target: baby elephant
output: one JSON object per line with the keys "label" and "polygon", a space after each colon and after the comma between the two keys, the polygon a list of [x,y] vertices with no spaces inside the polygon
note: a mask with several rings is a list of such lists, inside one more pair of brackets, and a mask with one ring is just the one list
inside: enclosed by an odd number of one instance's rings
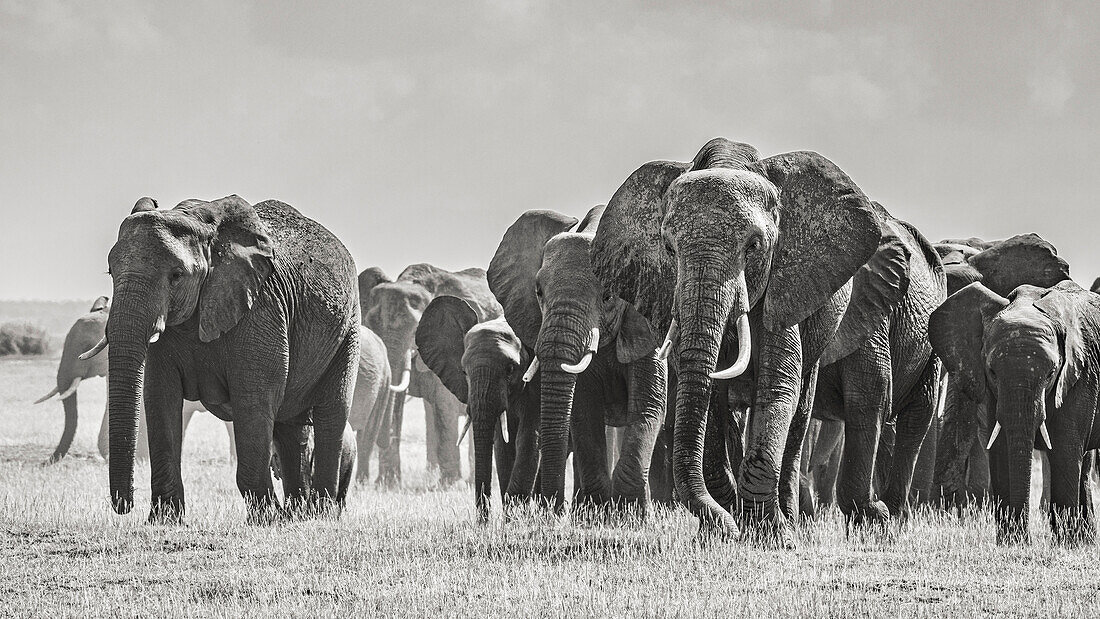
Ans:
{"label": "baby elephant", "polygon": [[1089,476],[1094,463],[1087,451],[1100,447],[1100,428],[1096,423],[1100,384],[1100,297],[1083,289],[1070,279],[1049,288],[1020,285],[1005,299],[979,283],[970,284],[947,299],[930,317],[929,334],[934,350],[943,359],[954,382],[975,401],[986,403],[992,433],[989,443],[992,494],[996,503],[997,542],[1027,542],[1033,447],[1047,450],[1051,467],[1051,526],[1057,543],[1094,542],[1095,518]]}

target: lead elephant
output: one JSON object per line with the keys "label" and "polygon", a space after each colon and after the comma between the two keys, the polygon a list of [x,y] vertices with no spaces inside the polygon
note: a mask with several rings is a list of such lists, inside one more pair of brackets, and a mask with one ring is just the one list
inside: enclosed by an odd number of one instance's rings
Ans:
{"label": "lead elephant", "polygon": [[[833,163],[815,152],[795,152],[762,159],[754,147],[718,138],[705,145],[691,162],[653,161],[634,171],[613,195],[592,247],[596,273],[608,289],[634,304],[655,328],[667,328],[678,368],[674,447],[674,474],[678,496],[699,519],[702,531],[737,534],[738,522],[727,509],[739,505],[743,520],[788,547],[794,545],[789,522],[797,514],[799,456],[809,417],[818,359],[838,328],[850,295],[849,281],[878,249],[883,232],[873,205],[851,179]],[[747,374],[755,385],[746,456],[735,481],[725,455],[728,451],[716,423],[707,423],[726,399],[713,383]]]}
{"label": "lead elephant", "polygon": [[1100,397],[1100,298],[1068,279],[1050,287],[1044,288],[1024,284],[1014,288],[1006,298],[978,282],[969,285],[950,297],[931,317],[929,332],[934,350],[943,358],[957,387],[976,402],[985,403],[991,434],[987,447],[990,453],[991,491],[994,500],[998,542],[1028,541],[1033,448],[1046,449],[1051,467],[1051,500],[1050,523],[1057,543],[1094,542],[1096,530],[1090,475],[1095,462],[1089,450],[1100,448],[1100,425],[1096,424]]}
{"label": "lead elephant", "polygon": [[[932,245],[912,226],[891,216],[880,204],[874,203],[886,231],[874,255],[854,276],[850,301],[838,331],[820,359],[821,368],[813,406],[813,417],[844,421],[843,455],[836,490],[838,503],[843,513],[857,523],[883,520],[908,514],[909,491],[917,456],[933,415],[935,395],[940,372],[938,360],[932,356],[927,332],[928,316],[946,299],[946,283],[941,260]],[[883,425],[893,421],[895,431],[891,454],[879,449]],[[877,460],[886,476],[877,498],[874,480]]]}
{"label": "lead elephant", "polygon": [[416,333],[416,344],[421,358],[451,392],[467,407],[469,423],[472,427],[474,452],[474,491],[479,520],[487,521],[492,487],[492,460],[495,452],[498,480],[504,505],[530,498],[533,494],[539,467],[539,381],[537,375],[525,377],[524,373],[533,357],[503,317],[479,322],[477,314],[467,301],[445,294],[434,299],[425,310]]}
{"label": "lead elephant", "polygon": [[[540,444],[541,495],[559,510],[564,504],[566,457],[572,440],[574,468],[581,484],[574,492],[576,505],[619,505],[647,514],[649,495],[649,470],[657,435],[665,418],[667,370],[655,351],[655,338],[648,322],[633,307],[612,294],[593,274],[590,251],[594,235],[602,225],[603,205],[590,210],[583,221],[553,211],[535,210],[525,212],[506,230],[487,270],[489,286],[503,307],[506,319],[524,346],[536,352],[531,371],[537,370],[541,381]],[[613,471],[608,470],[606,426],[625,427],[619,458]]]}
{"label": "lead elephant", "polygon": [[502,315],[502,309],[488,288],[484,269],[473,268],[453,273],[428,264],[414,264],[406,268],[395,280],[391,280],[376,266],[359,273],[358,283],[363,323],[380,336],[386,347],[392,375],[401,377],[400,382],[390,387],[396,393],[389,427],[381,431],[388,434],[388,447],[380,454],[379,477],[386,485],[399,483],[401,476],[400,450],[405,394],[424,398],[429,467],[438,466],[442,485],[447,486],[461,479],[457,441],[458,417],[466,413],[466,407],[446,388],[417,355],[415,336],[422,314],[432,299],[442,295],[451,295],[467,301],[474,309],[480,321],[491,320]]}
{"label": "lead elephant", "polygon": [[[107,376],[109,347],[101,354],[86,360],[79,358],[81,354],[91,348],[104,337],[107,319],[110,311],[109,297],[103,296],[94,302],[89,312],[76,320],[67,334],[58,368],[55,388],[34,403],[42,403],[57,395],[62,402],[65,413],[65,423],[62,436],[55,450],[45,464],[53,464],[65,457],[70,447],[78,425],[78,389],[82,381],[90,378]],[[136,458],[145,460],[149,459],[146,419],[143,406],[140,414]],[[99,432],[97,444],[100,455],[106,459],[109,454],[108,409],[106,405]],[[183,430],[185,434],[194,412],[205,410],[200,403],[185,402],[183,409]],[[232,423],[225,423],[229,440],[229,453],[231,461],[236,459]]]}
{"label": "lead elephant", "polygon": [[312,423],[315,439],[313,489],[307,495],[300,474],[282,476],[287,505],[325,511],[334,506],[339,483],[341,446],[359,361],[359,307],[354,262],[345,247],[328,230],[282,202],[270,200],[252,206],[236,195],[209,202],[189,199],[172,209],[160,210],[151,198],[140,199],[123,223],[107,259],[115,293],[104,339],[85,355],[94,356],[110,343],[109,372],[110,443],[110,490],[114,510],[122,515],[133,509],[133,479],[139,400],[143,395],[148,421],[151,462],[151,521],[180,521],[185,509],[181,462],[183,400],[199,400],[220,419],[234,422],[238,457],[236,483],[247,504],[250,521],[266,521],[280,513],[269,470],[273,440],[288,471],[301,471],[298,438],[303,426]]}

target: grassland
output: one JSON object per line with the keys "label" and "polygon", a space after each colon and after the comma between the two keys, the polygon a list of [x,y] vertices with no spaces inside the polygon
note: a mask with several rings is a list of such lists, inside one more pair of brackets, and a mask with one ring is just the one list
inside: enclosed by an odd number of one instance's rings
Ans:
{"label": "grassland", "polygon": [[105,385],[100,379],[81,387],[81,420],[72,455],[57,466],[42,468],[61,431],[62,410],[57,401],[34,407],[29,402],[50,388],[55,360],[0,361],[0,614],[18,616],[221,615],[358,615],[453,616],[485,613],[494,616],[624,615],[971,616],[995,614],[1097,616],[1100,605],[1100,553],[1096,548],[1070,549],[1051,547],[1043,520],[1035,516],[1033,547],[996,547],[988,514],[960,520],[941,514],[922,514],[892,538],[847,537],[839,514],[799,530],[800,548],[792,552],[764,550],[735,543],[698,544],[693,537],[695,524],[683,511],[663,512],[640,528],[617,529],[561,523],[549,527],[534,517],[477,526],[468,488],[430,492],[424,467],[423,426],[418,406],[408,408],[405,488],[396,492],[357,487],[341,520],[297,522],[265,528],[247,526],[227,455],[225,433],[211,416],[197,417],[185,444],[185,482],[188,493],[188,524],[176,528],[143,524],[148,498],[148,468],[138,469],[138,505],[130,516],[114,516],[107,504],[107,469],[95,451],[95,436],[103,409]]}

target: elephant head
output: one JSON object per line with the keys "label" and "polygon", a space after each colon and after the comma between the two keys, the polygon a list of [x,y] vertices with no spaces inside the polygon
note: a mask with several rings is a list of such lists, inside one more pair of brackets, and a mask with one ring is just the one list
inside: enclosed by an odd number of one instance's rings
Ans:
{"label": "elephant head", "polygon": [[943,261],[948,280],[948,295],[953,294],[967,285],[980,281],[987,288],[1002,296],[1006,296],[1019,285],[1026,284],[1047,288],[1069,278],[1069,264],[1058,256],[1056,248],[1036,234],[1030,233],[999,241],[986,242],[975,239],[958,240],[948,239],[937,244],[936,248]]}
{"label": "elephant head", "polygon": [[[1069,398],[1072,390],[1091,362],[1092,353],[1080,323],[1080,307],[1090,302],[1090,295],[1070,279],[1049,288],[1021,284],[1006,297],[979,283],[967,285],[932,313],[928,330],[933,348],[947,366],[957,386],[974,401],[987,403],[993,429],[989,444],[998,509],[999,541],[1014,541],[1027,538],[1031,475],[1032,450],[1036,447],[1052,448],[1047,424]],[[1072,422],[1060,419],[1063,428]]]}
{"label": "elephant head", "polygon": [[[793,327],[825,306],[875,252],[882,236],[879,217],[870,201],[845,173],[825,157],[813,152],[794,152],[761,159],[753,146],[716,138],[704,146],[691,163],[656,161],[646,163],[628,177],[611,198],[593,245],[593,263],[598,277],[616,294],[635,305],[656,328],[667,329],[679,363],[673,472],[679,496],[701,520],[733,527],[729,515],[707,494],[701,463],[712,378],[731,378],[747,370],[752,349],[748,313],[760,306],[765,330],[775,332]],[[725,335],[736,331],[738,350],[731,368],[715,370]],[[741,476],[770,480],[774,471],[744,471]],[[767,439],[781,445],[783,435]]]}
{"label": "elephant head", "polygon": [[526,388],[523,375],[531,356],[503,317],[479,323],[477,313],[465,300],[445,295],[436,298],[425,309],[416,333],[416,343],[421,359],[438,376],[445,387],[467,406],[468,422],[473,428],[475,497],[480,519],[487,520],[492,484],[491,478],[494,438],[499,427],[503,438],[507,441],[507,410],[522,417],[529,414],[525,409],[537,407],[537,385]]}
{"label": "elephant head", "polygon": [[392,376],[399,380],[390,389],[399,394],[407,391],[410,385],[415,335],[421,316],[432,299],[432,293],[424,286],[416,282],[400,280],[392,282],[380,269],[372,268],[363,271],[359,276],[359,287],[363,323],[381,337],[386,346]]}
{"label": "elephant head", "polygon": [[37,400],[35,404],[44,402],[57,395],[63,404],[65,415],[63,434],[56,448],[45,464],[53,464],[64,458],[70,448],[77,428],[78,418],[77,390],[82,381],[89,378],[107,375],[107,356],[102,356],[85,360],[79,358],[81,354],[91,348],[104,337],[107,319],[110,309],[109,297],[101,296],[92,305],[88,313],[77,319],[67,333],[56,377],[55,388]]}
{"label": "elephant head", "polygon": [[653,352],[656,341],[648,321],[633,307],[618,298],[595,277],[590,257],[592,241],[604,211],[603,205],[592,209],[583,221],[551,211],[535,210],[524,212],[506,231],[487,270],[488,285],[503,307],[505,317],[524,346],[535,351],[541,382],[541,426],[540,435],[542,494],[560,507],[564,498],[564,478],[574,391],[578,377],[595,362],[630,364]]}
{"label": "elephant head", "polygon": [[212,342],[235,327],[252,307],[272,269],[276,247],[254,208],[235,194],[212,202],[188,200],[169,210],[159,210],[152,198],[141,198],[121,225],[117,241],[108,255],[109,270],[113,283],[113,302],[104,339],[84,355],[89,357],[101,351],[110,342],[109,368],[110,484],[113,506],[118,513],[126,513],[132,508],[134,456],[144,367],[149,347],[160,339],[168,327],[180,327],[181,332],[195,333],[202,342]]}

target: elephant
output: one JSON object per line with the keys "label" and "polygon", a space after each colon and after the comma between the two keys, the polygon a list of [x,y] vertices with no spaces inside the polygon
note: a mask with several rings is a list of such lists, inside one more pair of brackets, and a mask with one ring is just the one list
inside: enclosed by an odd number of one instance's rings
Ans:
{"label": "elephant", "polygon": [[[655,444],[665,418],[667,369],[655,350],[655,336],[648,321],[634,307],[613,295],[595,276],[590,256],[593,239],[603,225],[603,205],[592,208],[582,220],[549,210],[526,210],[504,233],[487,270],[488,284],[503,308],[505,318],[525,347],[536,352],[528,372],[540,375],[540,495],[558,514],[564,510],[566,457],[572,441],[574,470],[581,486],[574,489],[573,507],[608,508],[646,518],[649,508],[649,471]],[[619,460],[609,473],[605,427],[624,427]]]}
{"label": "elephant", "polygon": [[[874,205],[889,232],[884,234],[874,255],[853,277],[851,298],[838,331],[822,355],[812,413],[815,418],[844,421],[844,446],[836,492],[841,511],[855,523],[884,522],[889,518],[906,516],[909,509],[909,494],[915,463],[934,411],[934,399],[939,379],[939,361],[932,355],[927,333],[928,317],[945,300],[947,286],[942,263],[932,244],[913,226],[892,216],[877,201]],[[893,421],[895,425],[891,453],[879,449],[884,423]],[[881,484],[873,484],[877,460],[885,476]],[[875,485],[880,485],[881,497],[876,497]]]}
{"label": "elephant", "polygon": [[[815,152],[793,152],[762,159],[753,146],[715,137],[690,162],[650,161],[631,173],[611,198],[591,249],[596,275],[611,291],[632,304],[657,329],[669,329],[661,350],[671,350],[677,377],[673,465],[677,494],[700,523],[700,533],[733,536],[741,530],[730,510],[737,507],[743,523],[785,547],[794,547],[790,522],[797,515],[799,459],[813,398],[819,358],[837,331],[851,296],[851,279],[875,253],[884,234],[883,222],[868,198],[838,166]],[[721,435],[728,404],[714,383],[745,375],[754,386],[745,457],[734,481]]]}
{"label": "elephant", "polygon": [[342,439],[353,392],[360,353],[359,308],[355,266],[349,252],[333,234],[286,203],[270,200],[251,205],[236,194],[212,201],[186,200],[172,209],[159,209],[153,198],[141,198],[123,221],[107,259],[113,284],[113,302],[104,338],[83,356],[89,359],[111,344],[108,375],[110,435],[109,481],[112,506],[121,515],[133,508],[134,462],[139,400],[144,394],[151,458],[151,522],[181,522],[186,508],[181,471],[181,409],[183,400],[199,401],[221,420],[234,422],[237,453],[236,485],[246,502],[249,522],[262,523],[286,515],[273,489],[269,468],[273,441],[287,470],[301,471],[298,441],[302,426],[312,423],[315,438],[313,490],[306,494],[300,474],[282,476],[287,510],[332,513],[338,485]]}
{"label": "elephant", "polygon": [[[935,450],[934,456],[924,458],[926,468],[930,460],[934,465],[934,471],[921,474],[924,479],[932,478],[932,483],[922,491],[932,499],[942,497],[948,502],[962,505],[968,500],[982,501],[990,489],[990,471],[985,446],[992,428],[986,425],[988,415],[982,405],[954,386],[950,376],[944,374],[940,410],[929,433],[935,440],[926,442],[926,448]],[[1023,234],[999,241],[988,242],[975,239],[941,241],[935,246],[944,264],[950,296],[973,282],[982,282],[984,287],[1005,298],[1019,285],[1026,283],[1046,289],[1070,278],[1069,264],[1058,255],[1056,247],[1035,234]]]}
{"label": "elephant", "polygon": [[[78,423],[78,409],[77,402],[78,388],[83,380],[94,377],[105,377],[107,373],[109,347],[100,355],[83,361],[79,356],[103,338],[110,309],[109,297],[101,296],[93,304],[89,312],[77,319],[67,334],[57,373],[57,386],[48,393],[37,400],[35,404],[42,403],[57,395],[62,402],[65,412],[65,425],[61,439],[55,451],[44,464],[53,464],[65,457],[71,445]],[[143,405],[140,414],[136,458],[148,461],[149,455],[145,413]],[[106,406],[96,445],[103,459],[109,456],[108,435],[108,410]],[[185,401],[183,408],[183,433],[185,434],[194,413],[205,410],[200,403]],[[231,461],[236,459],[232,422],[225,424],[229,438],[229,453]]]}
{"label": "elephant", "polygon": [[381,338],[367,327],[360,324],[360,356],[356,383],[348,418],[348,423],[355,433],[357,457],[356,481],[364,482],[369,479],[370,471],[369,462],[375,445],[383,450],[389,447],[389,429],[394,398],[389,388],[392,378],[386,346]]}
{"label": "elephant", "polygon": [[964,287],[933,312],[928,327],[932,346],[948,367],[952,382],[973,401],[983,403],[992,429],[987,447],[990,456],[991,492],[994,503],[998,543],[1028,542],[1033,448],[1046,449],[1051,470],[1050,524],[1056,543],[1092,543],[1095,539],[1095,517],[1090,478],[1095,462],[1090,450],[1100,448],[1100,425],[1096,424],[1100,397],[1100,298],[1068,279],[1046,288],[1022,283],[1004,297],[979,281]]}
{"label": "elephant", "polygon": [[467,301],[454,296],[442,295],[432,300],[425,309],[416,331],[415,341],[420,357],[457,399],[467,406],[468,422],[473,431],[475,504],[480,522],[488,521],[492,488],[492,463],[495,455],[498,480],[503,506],[532,498],[539,467],[539,426],[540,404],[538,375],[525,377],[525,371],[533,357],[503,317],[479,322],[477,313]]}
{"label": "elephant", "polygon": [[460,479],[459,449],[456,443],[458,418],[465,413],[465,407],[440,381],[422,361],[416,351],[415,334],[422,314],[433,298],[442,295],[455,296],[469,302],[482,322],[502,315],[502,309],[488,288],[484,269],[474,267],[453,273],[425,263],[409,265],[395,280],[390,280],[380,268],[372,267],[360,273],[358,282],[363,323],[380,336],[386,345],[392,375],[402,377],[399,383],[390,387],[396,394],[389,426],[381,431],[389,435],[387,448],[380,455],[380,480],[387,485],[401,483],[400,448],[405,394],[424,398],[429,468],[439,466],[441,484],[446,487]]}

